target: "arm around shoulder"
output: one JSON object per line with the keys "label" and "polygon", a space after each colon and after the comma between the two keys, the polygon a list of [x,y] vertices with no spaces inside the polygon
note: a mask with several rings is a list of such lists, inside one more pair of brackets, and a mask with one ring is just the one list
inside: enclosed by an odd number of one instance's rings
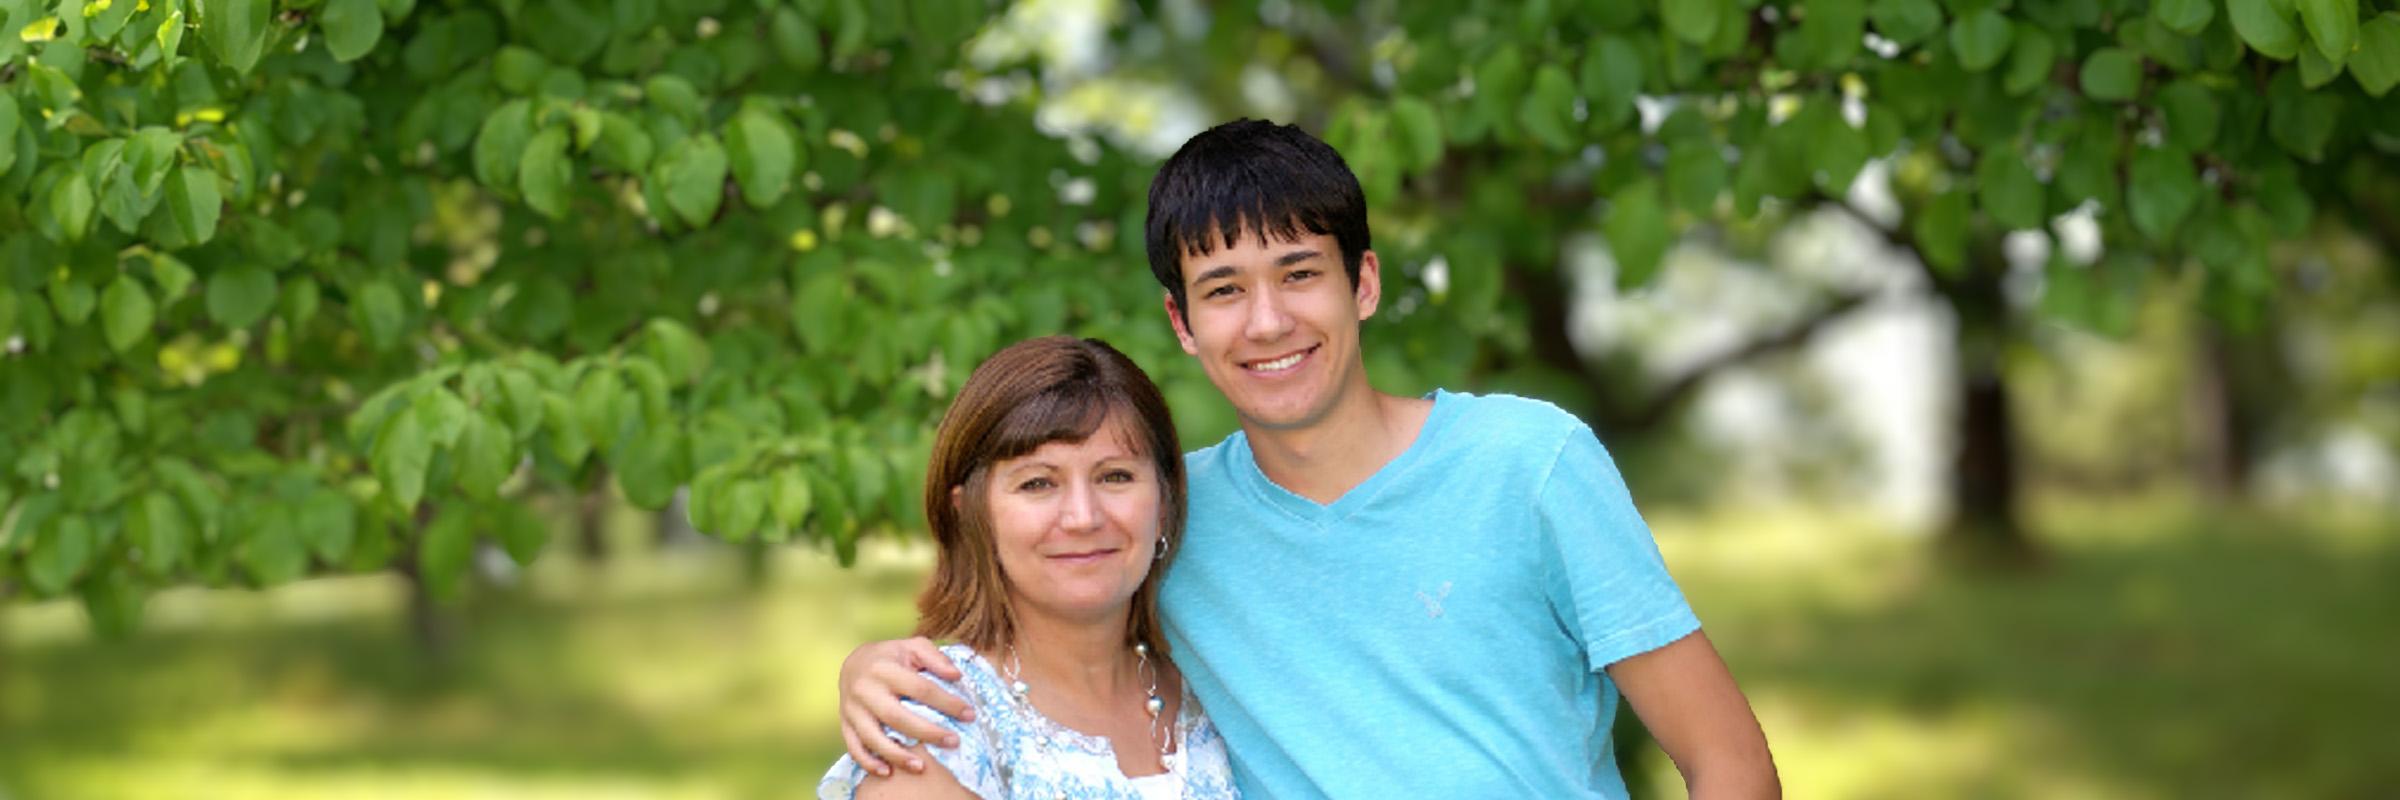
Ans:
{"label": "arm around shoulder", "polygon": [[922,772],[896,771],[888,776],[870,776],[860,783],[854,796],[855,800],[977,800],[978,796],[969,790],[938,761],[929,755],[923,744],[908,748],[911,755],[927,766]]}

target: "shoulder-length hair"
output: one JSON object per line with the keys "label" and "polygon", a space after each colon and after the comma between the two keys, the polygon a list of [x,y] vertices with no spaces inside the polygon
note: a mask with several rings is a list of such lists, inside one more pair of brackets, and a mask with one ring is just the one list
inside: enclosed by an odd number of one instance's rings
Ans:
{"label": "shoulder-length hair", "polygon": [[1187,486],[1177,434],[1162,394],[1141,369],[1115,348],[1097,339],[1051,336],[1021,341],[1002,350],[980,364],[960,390],[940,423],[928,468],[924,492],[925,517],[939,550],[936,565],[919,600],[918,635],[959,641],[986,653],[1014,643],[1017,630],[991,526],[986,492],[992,465],[1027,454],[1050,442],[1079,442],[1097,433],[1113,411],[1133,425],[1134,445],[1153,461],[1160,486],[1159,529],[1167,555],[1154,563],[1133,597],[1126,639],[1144,644],[1163,657],[1169,650],[1155,610],[1158,586],[1179,548],[1185,515]]}

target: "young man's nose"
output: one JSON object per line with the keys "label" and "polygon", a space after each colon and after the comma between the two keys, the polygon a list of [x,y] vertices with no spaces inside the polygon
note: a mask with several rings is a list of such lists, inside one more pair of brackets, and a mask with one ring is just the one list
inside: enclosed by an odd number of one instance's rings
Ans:
{"label": "young man's nose", "polygon": [[1292,317],[1285,306],[1286,300],[1279,292],[1270,289],[1255,293],[1247,311],[1244,330],[1246,337],[1255,341],[1272,341],[1280,338],[1291,331],[1294,325]]}

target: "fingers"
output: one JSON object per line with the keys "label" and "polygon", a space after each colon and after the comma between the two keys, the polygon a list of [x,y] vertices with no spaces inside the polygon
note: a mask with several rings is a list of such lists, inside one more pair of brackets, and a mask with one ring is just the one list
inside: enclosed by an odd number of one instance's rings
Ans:
{"label": "fingers", "polygon": [[878,777],[889,777],[890,769],[886,763],[867,750],[862,744],[859,736],[853,733],[850,719],[844,719],[840,729],[845,748],[850,758],[866,771]]}
{"label": "fingers", "polygon": [[[915,669],[928,671],[945,680],[955,681],[961,679],[963,675],[953,662],[929,639],[922,636],[896,642],[904,658]],[[964,721],[972,717],[958,717]]]}
{"label": "fingers", "polygon": [[[923,761],[906,747],[886,734],[883,727],[871,714],[862,713],[844,718],[845,743],[852,748],[854,759],[863,765],[873,763],[869,769],[881,778],[892,775],[892,765],[896,764],[912,773],[923,774],[925,767]],[[857,757],[863,751],[865,758]]]}

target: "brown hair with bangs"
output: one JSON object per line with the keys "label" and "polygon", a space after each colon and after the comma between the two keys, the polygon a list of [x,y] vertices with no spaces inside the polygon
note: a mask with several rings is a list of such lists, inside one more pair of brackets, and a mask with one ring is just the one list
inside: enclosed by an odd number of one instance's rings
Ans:
{"label": "brown hair with bangs", "polygon": [[924,496],[925,516],[939,549],[936,565],[919,600],[918,636],[962,642],[986,654],[1013,643],[1017,632],[989,518],[986,489],[993,464],[1025,455],[1050,442],[1079,442],[1097,433],[1113,411],[1135,425],[1133,444],[1154,462],[1160,488],[1159,535],[1167,544],[1167,555],[1154,563],[1133,597],[1127,641],[1143,643],[1163,658],[1169,651],[1155,610],[1158,586],[1180,545],[1187,501],[1181,448],[1163,396],[1144,372],[1119,351],[1099,340],[1052,335],[1018,342],[985,359],[962,387],[940,423],[927,472]]}

